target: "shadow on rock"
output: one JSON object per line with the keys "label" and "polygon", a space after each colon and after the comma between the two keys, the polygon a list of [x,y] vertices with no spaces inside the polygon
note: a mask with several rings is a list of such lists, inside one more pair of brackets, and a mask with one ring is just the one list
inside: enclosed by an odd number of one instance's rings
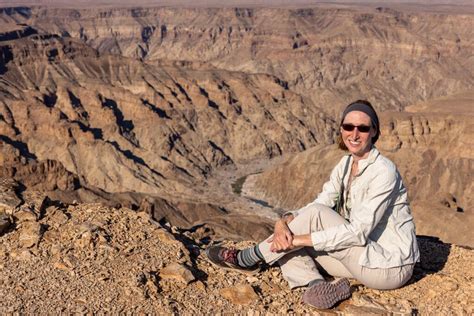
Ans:
{"label": "shadow on rock", "polygon": [[208,277],[207,273],[200,269],[198,267],[196,260],[200,254],[201,250],[198,244],[203,245],[203,240],[210,238],[209,234],[213,234],[213,232],[203,225],[197,225],[188,229],[182,229],[171,225],[164,219],[157,221],[150,217],[149,222],[152,224],[165,230],[184,246],[187,250],[189,254],[189,264],[191,265],[190,269],[193,276],[198,280],[202,281],[206,281]]}
{"label": "shadow on rock", "polygon": [[442,270],[447,262],[450,252],[451,248],[451,244],[444,243],[436,237],[428,236],[417,236],[418,243],[420,251],[420,261],[415,266],[414,273],[409,283],[413,283],[417,282],[422,279],[427,275],[433,274]]}

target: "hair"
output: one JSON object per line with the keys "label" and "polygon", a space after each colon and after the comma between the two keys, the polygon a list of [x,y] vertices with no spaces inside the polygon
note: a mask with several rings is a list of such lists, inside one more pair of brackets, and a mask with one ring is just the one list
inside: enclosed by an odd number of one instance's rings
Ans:
{"label": "hair", "polygon": [[[371,123],[373,128],[376,130],[376,134],[373,136],[371,140],[372,144],[376,143],[380,135],[380,126],[378,118],[376,112],[374,108],[369,101],[363,100],[358,100],[356,101],[351,103],[347,106],[346,107],[343,113],[344,113],[345,113],[348,108],[355,104],[363,104],[367,106],[371,109],[372,109],[375,114],[377,121],[378,122],[374,122],[371,118]],[[339,130],[338,129],[338,133],[336,141],[337,144],[339,149],[344,150],[348,150],[342,138],[342,136]],[[345,115],[343,114],[339,126],[341,126],[343,122],[344,121]],[[348,112],[347,111],[346,116]]]}

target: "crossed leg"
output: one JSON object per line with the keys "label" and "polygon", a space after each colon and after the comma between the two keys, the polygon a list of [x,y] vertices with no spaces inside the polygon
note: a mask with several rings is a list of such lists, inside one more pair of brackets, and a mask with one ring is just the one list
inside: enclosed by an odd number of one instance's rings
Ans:
{"label": "crossed leg", "polygon": [[[392,289],[400,287],[408,281],[412,275],[414,264],[390,268],[377,268],[373,269],[361,266],[358,262],[366,247],[353,247],[331,252],[318,252],[310,247],[296,248],[288,251],[276,253],[270,251],[271,244],[267,240],[259,243],[259,249],[267,263],[272,264],[276,262],[280,265],[283,276],[289,283],[290,288],[305,286],[313,280],[324,280],[318,269],[316,263],[317,261],[331,276],[354,278],[368,287],[379,289]],[[346,220],[327,206],[319,204],[311,204],[299,210],[298,215],[288,225],[293,234],[297,235],[308,234],[342,224],[349,224]]]}

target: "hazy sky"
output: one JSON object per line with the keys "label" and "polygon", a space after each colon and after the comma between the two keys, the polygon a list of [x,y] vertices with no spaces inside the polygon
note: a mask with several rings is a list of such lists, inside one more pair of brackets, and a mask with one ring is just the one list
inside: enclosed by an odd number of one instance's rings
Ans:
{"label": "hazy sky", "polygon": [[313,5],[346,7],[359,6],[362,4],[372,7],[376,6],[391,7],[397,9],[420,10],[424,11],[455,12],[467,14],[474,14],[474,0],[387,0],[383,1],[379,0],[328,0],[324,1],[320,0],[0,0],[0,7],[23,6],[43,5],[48,6],[75,8],[106,7],[106,8],[121,7],[151,7],[156,6],[179,7],[196,7],[200,8],[213,7],[287,7],[292,8],[314,6]]}
{"label": "hazy sky", "polygon": [[327,0],[323,1],[319,0],[73,0],[75,1],[67,0],[0,0],[0,4],[18,5],[21,4],[66,4],[70,5],[87,3],[92,4],[106,4],[111,5],[115,4],[119,5],[128,4],[138,5],[143,4],[150,5],[154,4],[159,5],[170,5],[175,4],[179,5],[188,4],[186,5],[193,4],[202,6],[211,5],[280,5],[316,4],[317,3],[381,3],[409,3],[432,4],[473,4],[474,0],[387,0],[383,1],[379,0]]}

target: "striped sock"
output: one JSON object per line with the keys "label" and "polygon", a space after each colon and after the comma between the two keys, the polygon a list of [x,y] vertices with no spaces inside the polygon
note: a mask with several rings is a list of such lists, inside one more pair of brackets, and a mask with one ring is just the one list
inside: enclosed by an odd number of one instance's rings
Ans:
{"label": "striped sock", "polygon": [[264,260],[263,256],[260,251],[258,247],[258,245],[256,245],[256,246],[244,249],[244,250],[239,251],[238,256],[237,254],[237,259],[239,266],[244,267],[244,268],[251,267],[258,263],[259,262]]}

